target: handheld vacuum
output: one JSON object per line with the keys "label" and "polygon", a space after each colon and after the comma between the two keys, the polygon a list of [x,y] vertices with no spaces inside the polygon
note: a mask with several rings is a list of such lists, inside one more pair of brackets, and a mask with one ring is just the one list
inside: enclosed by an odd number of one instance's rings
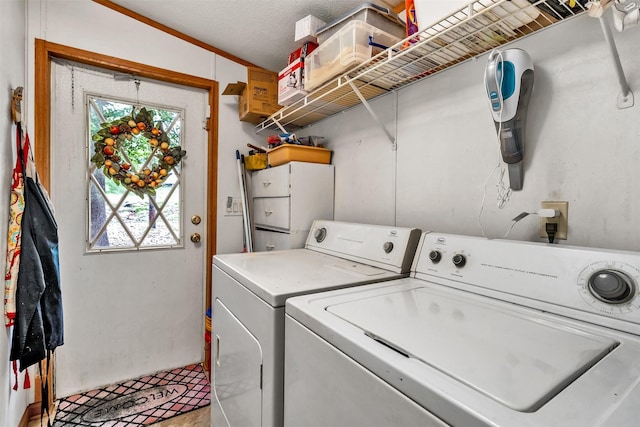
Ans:
{"label": "handheld vacuum", "polygon": [[491,111],[500,143],[502,159],[508,166],[510,188],[515,191],[523,189],[523,172],[522,161],[524,157],[525,139],[525,128],[527,109],[534,82],[534,71],[532,61],[528,53],[521,49],[514,48],[501,51],[494,50],[490,53],[485,71],[485,84],[490,104]]}

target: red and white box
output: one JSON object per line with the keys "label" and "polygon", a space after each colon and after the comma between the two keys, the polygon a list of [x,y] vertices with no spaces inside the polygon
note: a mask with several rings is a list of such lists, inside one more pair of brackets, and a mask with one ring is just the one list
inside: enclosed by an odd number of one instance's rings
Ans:
{"label": "red and white box", "polygon": [[304,59],[299,57],[278,74],[278,104],[284,106],[288,106],[307,95],[309,93],[304,90]]}
{"label": "red and white box", "polygon": [[288,60],[288,65],[300,58],[304,58],[318,47],[318,44],[313,42],[305,42],[301,47],[290,53]]}

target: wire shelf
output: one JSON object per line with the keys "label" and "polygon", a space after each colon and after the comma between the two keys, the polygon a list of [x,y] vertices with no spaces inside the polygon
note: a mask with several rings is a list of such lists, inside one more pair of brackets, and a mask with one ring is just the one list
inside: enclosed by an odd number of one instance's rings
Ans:
{"label": "wire shelf", "polygon": [[577,0],[572,7],[569,0],[476,0],[430,27],[401,41],[363,63],[334,78],[292,105],[283,108],[257,126],[257,132],[274,127],[302,127],[323,119],[361,103],[361,99],[353,88],[355,86],[365,100],[369,100],[388,92],[396,90],[494,49],[587,12],[587,0]]}

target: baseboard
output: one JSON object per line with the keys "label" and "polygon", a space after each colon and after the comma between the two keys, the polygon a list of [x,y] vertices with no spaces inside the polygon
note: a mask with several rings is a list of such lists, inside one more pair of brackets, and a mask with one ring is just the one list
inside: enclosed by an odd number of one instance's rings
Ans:
{"label": "baseboard", "polygon": [[[36,402],[31,404],[26,408],[20,421],[17,427],[28,427],[31,422],[40,420],[41,407],[40,402]],[[49,409],[49,413],[51,416],[51,421],[53,422],[55,418],[55,413],[57,408],[56,404],[52,404]],[[45,425],[48,418],[45,413],[43,418]]]}
{"label": "baseboard", "polygon": [[29,422],[31,418],[30,411],[30,407],[26,407],[22,417],[18,425],[18,427],[28,427]]}
{"label": "baseboard", "polygon": [[[34,381],[34,402],[27,407],[17,427],[28,427],[31,421],[35,420],[39,420],[41,411],[41,405],[42,395],[41,391],[42,387],[42,378],[37,374]],[[55,418],[55,412],[57,408],[57,404],[54,400],[53,373],[54,363],[51,364],[51,369],[46,369],[46,361],[42,361],[43,367],[48,375],[48,400],[49,412],[52,422]],[[47,415],[45,414],[43,419],[47,420]]]}
{"label": "baseboard", "polygon": [[40,413],[40,403],[33,403],[26,407],[18,426],[19,427],[28,427],[29,423],[34,417],[38,417]]}

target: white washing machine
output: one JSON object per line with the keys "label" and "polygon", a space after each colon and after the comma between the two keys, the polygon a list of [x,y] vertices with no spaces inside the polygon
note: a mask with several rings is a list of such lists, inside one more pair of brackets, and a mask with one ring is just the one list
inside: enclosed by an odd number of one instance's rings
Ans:
{"label": "white washing machine", "polygon": [[416,426],[587,427],[591,426],[630,427],[640,426],[640,253],[424,233],[409,278],[289,299],[286,305],[285,390],[285,426],[368,426]]}
{"label": "white washing machine", "polygon": [[293,296],[395,279],[408,276],[421,233],[418,229],[380,226],[327,221],[314,221],[304,248],[278,251],[220,255],[214,256],[213,269],[212,369],[213,375],[212,424],[216,427],[281,427],[283,423],[284,331],[284,308],[286,299]]}

